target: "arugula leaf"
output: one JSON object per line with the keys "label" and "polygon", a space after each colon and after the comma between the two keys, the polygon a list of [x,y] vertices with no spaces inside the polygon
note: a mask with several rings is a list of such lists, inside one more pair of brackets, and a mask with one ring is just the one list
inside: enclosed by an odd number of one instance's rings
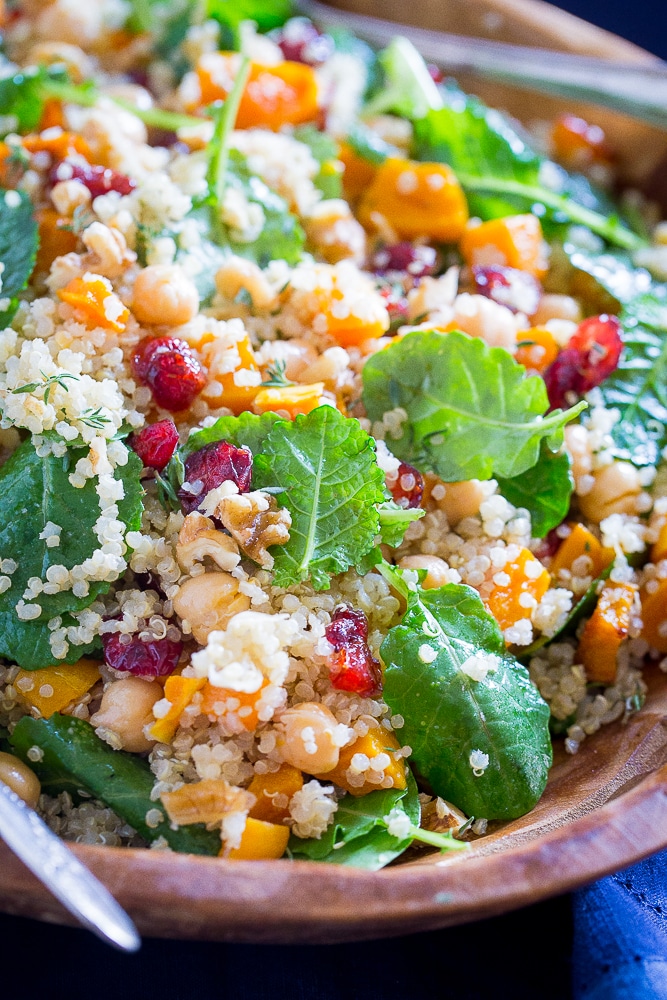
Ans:
{"label": "arugula leaf", "polygon": [[276,496],[278,503],[289,510],[292,518],[289,542],[275,549],[275,584],[284,587],[311,577],[314,588],[321,590],[329,587],[330,575],[344,572],[372,547],[379,528],[379,515],[375,505],[384,499],[384,476],[376,461],[373,439],[362,429],[356,419],[345,418],[334,407],[322,406],[305,415],[298,415],[294,421],[277,421],[270,431],[254,464],[253,483],[257,489],[279,487],[284,490]]}
{"label": "arugula leaf", "polygon": [[[166,817],[155,827],[146,824],[146,814],[155,806],[151,794],[155,781],[148,762],[135,754],[113,749],[98,737],[88,722],[56,713],[47,720],[24,716],[17,724],[11,736],[11,742],[15,753],[29,764],[50,789],[82,790],[105,803],[149,842],[163,836],[173,850],[193,854],[218,855],[220,848],[220,838],[218,832],[206,830],[203,824],[194,824],[173,829]],[[38,746],[43,752],[42,760],[35,762],[27,757],[31,746]]]}
{"label": "arugula leaf", "polygon": [[409,847],[413,840],[412,835],[402,841],[388,833],[384,819],[397,806],[403,809],[413,825],[418,827],[420,819],[420,806],[417,787],[413,777],[408,772],[408,788],[379,790],[360,797],[354,797],[348,794],[340,801],[332,822],[321,838],[300,839],[292,835],[287,848],[295,859],[319,861],[373,870],[379,870]]}
{"label": "arugula leaf", "polygon": [[0,299],[10,299],[7,307],[0,311],[0,329],[10,324],[18,306],[17,294],[25,288],[34,268],[39,241],[37,224],[34,217],[34,209],[28,196],[24,192],[0,190],[0,262],[5,266],[0,275],[1,283]]}
{"label": "arugula leaf", "polygon": [[542,158],[531,148],[522,132],[511,124],[505,116],[455,87],[441,89],[445,106],[431,111],[414,123],[414,155],[420,160],[444,162],[451,166],[466,192],[471,213],[487,219],[530,210],[535,203],[543,205],[548,219],[584,225],[611,243],[632,250],[645,245],[645,241],[622,223],[608,201],[585,180]]}
{"label": "arugula leaf", "polygon": [[342,197],[342,180],[338,158],[338,144],[326,133],[319,130],[312,125],[304,125],[298,127],[294,130],[293,137],[300,142],[308,146],[315,160],[319,163],[320,167],[318,174],[314,177],[314,184],[322,193],[324,197],[328,199]]}
{"label": "arugula leaf", "polygon": [[259,415],[246,411],[237,416],[224,416],[217,419],[211,426],[191,433],[181,450],[183,460],[196,451],[211,443],[224,440],[237,447],[248,447],[254,456],[260,452],[269,433],[276,423],[285,420],[274,413],[269,412]]}
{"label": "arugula leaf", "polygon": [[525,377],[525,371],[503,348],[490,348],[479,338],[472,338],[460,332],[415,331],[370,357],[363,369],[363,401],[371,421],[381,420],[385,412],[401,407],[407,414],[407,420],[402,426],[402,436],[390,442],[396,456],[418,467],[432,470],[445,481],[489,478],[494,475],[512,478],[531,468],[537,462],[542,439],[554,450],[562,443],[564,425],[586,407],[581,403],[564,412],[556,410],[544,416],[548,403],[544,381],[538,376]]}
{"label": "arugula leaf", "polygon": [[[19,565],[11,577],[11,588],[0,595],[0,654],[27,669],[38,669],[54,661],[48,641],[49,635],[48,622],[51,618],[82,610],[90,605],[97,595],[109,590],[109,582],[91,582],[88,596],[78,598],[69,590],[50,595],[42,593],[33,600],[43,608],[38,619],[25,621],[18,618],[15,608],[27,587],[30,578],[44,579],[49,566],[62,565],[70,569],[90,558],[100,546],[93,528],[101,512],[93,480],[88,480],[83,488],[74,488],[67,477],[77,460],[88,455],[88,449],[71,450],[64,458],[38,456],[31,442],[26,440],[0,469],[0,492],[3,498],[3,522],[0,526],[0,553],[3,559],[12,559]],[[130,531],[140,528],[142,506],[141,461],[130,451],[127,466],[116,468],[115,477],[123,481],[126,496],[118,503],[119,517]],[[48,521],[62,527],[60,544],[50,549],[40,537]],[[76,659],[83,655],[82,647],[76,647]]]}
{"label": "arugula leaf", "polygon": [[562,522],[569,510],[570,498],[574,488],[574,483],[570,468],[571,463],[566,452],[554,453],[542,442],[539,459],[535,465],[518,477],[508,479],[498,478],[499,490],[506,499],[515,506],[527,509],[531,516],[532,532],[533,537],[542,538],[553,528]]}
{"label": "arugula leaf", "polygon": [[421,508],[403,508],[392,500],[386,500],[378,505],[381,542],[395,548],[402,543],[405,532],[410,524],[424,516],[426,512]]}
{"label": "arugula leaf", "polygon": [[595,608],[599,595],[599,585],[609,577],[613,568],[613,562],[604,569],[597,578],[593,580],[585,592],[570,611],[560,628],[551,636],[540,635],[532,644],[521,649],[519,659],[523,662],[528,662],[532,656],[540,649],[554,641],[561,636],[574,634],[577,626],[582,619],[591,615]]}
{"label": "arugula leaf", "polygon": [[293,14],[294,6],[291,0],[206,0],[205,5],[206,17],[217,21],[223,29],[222,47],[239,48],[239,28],[242,21],[254,21],[262,33],[281,26]]}
{"label": "arugula leaf", "polygon": [[[549,708],[530,681],[527,670],[506,651],[504,639],[495,619],[487,612],[478,594],[468,586],[451,584],[435,590],[406,589],[408,608],[401,623],[390,630],[380,650],[385,666],[383,697],[394,713],[400,713],[405,721],[400,737],[412,748],[412,762],[436,794],[454,802],[469,815],[505,820],[525,814],[536,804],[544,789],[553,756],[548,728]],[[483,679],[475,680],[463,669],[472,656],[481,657],[483,665],[492,667]],[[380,572],[398,578],[398,573],[384,565]]]}
{"label": "arugula leaf", "polygon": [[393,113],[412,120],[423,118],[430,110],[441,108],[443,103],[442,97],[422,57],[412,43],[404,36],[397,36],[378,56],[378,62],[383,72],[383,79],[378,89],[365,104],[362,114],[367,117],[385,113]]}
{"label": "arugula leaf", "polygon": [[667,285],[652,280],[647,271],[633,267],[629,257],[619,254],[591,254],[567,244],[564,248],[575,268],[588,274],[609,294],[622,305],[619,316],[623,332],[624,349],[618,367],[598,388],[606,407],[620,410],[620,419],[611,431],[619,457],[632,461],[636,465],[654,465],[659,461],[661,452],[667,442]]}

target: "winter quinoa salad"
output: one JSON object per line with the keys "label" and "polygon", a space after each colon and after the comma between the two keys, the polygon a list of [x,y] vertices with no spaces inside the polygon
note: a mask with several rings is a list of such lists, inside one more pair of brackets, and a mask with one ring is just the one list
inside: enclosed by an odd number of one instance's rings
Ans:
{"label": "winter quinoa salad", "polygon": [[614,156],[599,129],[569,115],[530,132],[463,92],[399,37],[380,53],[340,29],[327,34],[279,0],[23,0],[5,3],[0,61],[0,498],[0,775],[67,840],[246,859],[294,858],[380,869],[414,844],[456,851],[497,822],[531,811],[545,788],[555,738],[572,754],[602,726],[640,709],[645,695],[644,671],[667,670],[667,386],[667,228],[637,196],[612,201]]}

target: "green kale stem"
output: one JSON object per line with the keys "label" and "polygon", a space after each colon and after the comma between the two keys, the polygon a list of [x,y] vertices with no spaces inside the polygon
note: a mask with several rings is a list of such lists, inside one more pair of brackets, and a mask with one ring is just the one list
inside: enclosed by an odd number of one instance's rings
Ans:
{"label": "green kale stem", "polygon": [[426,830],[411,824],[409,834],[413,839],[438,848],[442,851],[454,851],[465,850],[469,848],[469,843],[465,841],[456,840],[451,833],[439,833],[435,831]]}
{"label": "green kale stem", "polygon": [[212,200],[211,211],[212,228],[219,236],[221,224],[220,213],[227,181],[227,171],[229,160],[229,139],[235,123],[240,103],[250,72],[250,59],[243,57],[232,88],[223,104],[219,105],[213,109],[214,121],[214,134],[210,145],[211,153],[208,166],[207,175],[209,194]]}
{"label": "green kale stem", "polygon": [[456,171],[459,182],[468,191],[516,195],[530,201],[540,203],[567,216],[571,222],[585,226],[609,242],[625,249],[633,251],[646,246],[646,240],[621,226],[616,221],[577,204],[570,199],[540,186],[525,185],[519,181],[489,177],[477,177]]}
{"label": "green kale stem", "polygon": [[181,128],[199,126],[205,119],[157,108],[140,109],[131,102],[119,97],[113,97],[101,93],[97,90],[89,87],[49,80],[45,80],[40,87],[45,97],[54,98],[67,103],[77,104],[86,107],[94,107],[102,97],[107,96],[116,105],[132,113],[148,126],[163,129],[169,131],[176,131]]}

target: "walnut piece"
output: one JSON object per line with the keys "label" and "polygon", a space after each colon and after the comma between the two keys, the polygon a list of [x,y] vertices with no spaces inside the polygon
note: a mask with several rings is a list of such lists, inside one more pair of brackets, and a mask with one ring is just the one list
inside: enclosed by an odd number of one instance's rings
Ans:
{"label": "walnut piece", "polygon": [[267,550],[269,546],[286,543],[289,539],[289,528],[291,524],[291,517],[287,509],[279,508],[274,497],[260,491],[255,491],[250,493],[227,496],[220,501],[216,512],[224,527],[228,530],[243,552],[264,569],[271,569],[274,564],[274,558]]}
{"label": "walnut piece", "polygon": [[189,571],[195,562],[202,562],[206,556],[211,558],[221,570],[230,571],[236,567],[240,561],[238,547],[234,540],[221,531],[216,529],[210,519],[195,511],[187,515],[179,534],[176,549],[177,559],[184,570]]}

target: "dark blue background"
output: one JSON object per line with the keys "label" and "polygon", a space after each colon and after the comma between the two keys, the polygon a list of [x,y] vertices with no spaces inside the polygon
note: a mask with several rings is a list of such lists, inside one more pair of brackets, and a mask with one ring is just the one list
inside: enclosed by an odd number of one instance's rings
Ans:
{"label": "dark blue background", "polygon": [[[0,916],[0,938],[5,961],[4,995],[34,1000],[225,1000],[384,1000],[490,1000],[568,1000],[571,995],[572,916],[570,899],[565,897],[473,925],[386,941],[323,947],[261,947],[146,940],[138,956],[120,956],[83,931],[52,927],[34,921]],[[625,37],[667,59],[667,0],[636,0],[631,4],[617,0],[565,0],[556,5]],[[12,968],[21,985],[19,994],[6,978]]]}

